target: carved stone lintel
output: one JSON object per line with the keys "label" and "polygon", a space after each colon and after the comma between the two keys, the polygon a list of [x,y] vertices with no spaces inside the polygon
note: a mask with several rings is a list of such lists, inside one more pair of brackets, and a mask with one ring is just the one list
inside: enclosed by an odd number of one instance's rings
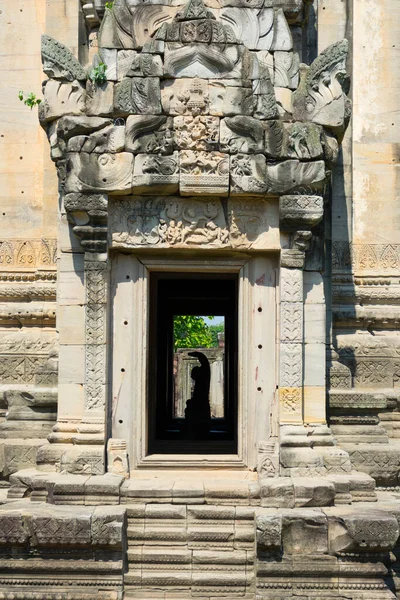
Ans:
{"label": "carved stone lintel", "polygon": [[270,218],[270,207],[267,201],[246,198],[246,200],[232,199],[224,206],[219,198],[187,198],[157,196],[152,198],[140,197],[125,198],[112,203],[110,209],[110,227],[112,231],[112,248],[144,248],[153,249],[169,248],[228,249],[233,248],[242,249],[251,248],[260,250],[268,247],[267,238],[268,230],[273,224]]}

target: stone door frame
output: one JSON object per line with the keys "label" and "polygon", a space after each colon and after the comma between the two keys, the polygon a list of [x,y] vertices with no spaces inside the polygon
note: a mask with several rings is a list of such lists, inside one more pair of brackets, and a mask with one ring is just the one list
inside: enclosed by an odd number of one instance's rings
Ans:
{"label": "stone door frame", "polygon": [[[158,256],[136,253],[125,254],[117,252],[111,256],[111,284],[112,312],[110,364],[111,384],[110,418],[112,438],[125,439],[131,469],[176,468],[197,468],[254,469],[257,465],[258,444],[277,435],[278,419],[275,398],[277,379],[276,367],[277,361],[276,336],[278,288],[275,283],[276,269],[278,262],[277,253],[244,254],[238,257],[208,255],[193,259],[181,254]],[[238,455],[147,455],[147,391],[146,387],[148,340],[148,286],[149,276],[152,271],[189,272],[226,272],[237,273],[239,277],[239,324]]]}

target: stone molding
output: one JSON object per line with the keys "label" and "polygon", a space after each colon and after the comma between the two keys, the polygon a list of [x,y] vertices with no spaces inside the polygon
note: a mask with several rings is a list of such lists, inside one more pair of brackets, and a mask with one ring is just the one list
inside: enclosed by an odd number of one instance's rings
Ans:
{"label": "stone molding", "polygon": [[344,241],[332,243],[332,267],[334,272],[345,270],[351,270],[355,275],[360,274],[366,274],[399,275],[400,271],[400,244],[360,244]]}
{"label": "stone molding", "polygon": [[15,239],[12,238],[0,241],[0,270],[3,271],[7,269],[15,268],[28,270],[39,267],[45,267],[50,268],[55,266],[56,262],[57,239],[51,238]]}

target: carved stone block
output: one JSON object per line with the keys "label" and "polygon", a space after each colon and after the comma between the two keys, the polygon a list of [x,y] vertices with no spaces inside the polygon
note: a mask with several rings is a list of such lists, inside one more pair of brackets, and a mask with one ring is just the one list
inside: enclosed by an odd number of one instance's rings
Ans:
{"label": "carved stone block", "polygon": [[327,518],[324,513],[318,510],[306,509],[301,510],[285,511],[283,515],[282,530],[282,539],[285,552],[290,555],[309,554],[328,554],[328,527]]}
{"label": "carved stone block", "polygon": [[90,513],[77,512],[75,508],[56,512],[54,508],[51,510],[47,509],[44,514],[32,514],[32,537],[33,545],[43,547],[61,545],[69,546],[90,545],[91,537],[90,533],[91,517]]}
{"label": "carved stone block", "polygon": [[209,109],[209,85],[207,81],[199,78],[193,79],[181,79],[163,80],[161,88],[161,98],[163,110],[166,114],[175,115],[191,115],[195,116],[208,113]]}
{"label": "carved stone block", "polygon": [[259,479],[279,477],[279,458],[278,445],[276,441],[268,442],[259,442],[258,447],[258,451],[257,470]]}
{"label": "carved stone block", "polygon": [[254,195],[263,194],[267,191],[266,176],[266,159],[264,155],[260,154],[251,155],[245,154],[238,154],[230,157],[230,191],[231,195]]}
{"label": "carved stone block", "polygon": [[266,50],[261,50],[263,51],[252,52],[253,61],[252,66],[251,79],[270,79],[271,82],[274,83],[274,55]]}
{"label": "carved stone block", "polygon": [[131,114],[145,114],[154,115],[162,113],[161,105],[160,82],[158,78],[152,77],[134,77],[125,79],[116,85],[114,103],[114,108],[117,113],[122,115]]}
{"label": "carved stone block", "polygon": [[220,116],[246,115],[251,116],[255,109],[257,100],[254,96],[251,88],[228,86],[222,82],[215,81],[209,83],[210,106],[210,114]]}
{"label": "carved stone block", "polygon": [[282,515],[271,511],[271,514],[265,514],[263,513],[258,516],[256,520],[257,536],[257,546],[263,551],[273,552],[281,550],[282,540]]}
{"label": "carved stone block", "polygon": [[324,209],[323,204],[323,197],[315,195],[285,195],[280,197],[279,204],[280,222],[282,226],[291,227],[296,229],[301,228],[313,227],[321,221]]}
{"label": "carved stone block", "polygon": [[274,216],[274,211],[267,201],[261,199],[249,198],[245,200],[233,198],[228,200],[228,216],[230,236],[230,243],[235,248],[251,248],[260,250],[268,248],[274,245],[273,239],[269,234],[269,229],[278,231]]}
{"label": "carved stone block", "polygon": [[119,50],[117,57],[117,64],[118,80],[120,81],[126,77],[128,72],[131,68],[134,61],[138,55],[137,51],[131,50]]}
{"label": "carved stone block", "polygon": [[295,52],[286,52],[278,51],[274,53],[274,84],[278,87],[293,89],[293,90],[297,89],[299,81],[299,55]]}
{"label": "carved stone block", "polygon": [[161,58],[159,55],[148,53],[141,53],[131,50],[122,50],[118,52],[118,79],[121,80],[126,77],[160,77],[163,73],[163,67]]}
{"label": "carved stone block", "polygon": [[113,111],[114,91],[114,85],[112,82],[108,82],[98,85],[89,80],[86,87],[86,111],[88,115],[111,115]]}
{"label": "carved stone block", "polygon": [[211,199],[207,201],[190,199],[182,200],[175,198],[168,200],[160,198],[138,200],[134,202],[124,202],[120,206],[124,213],[115,214],[112,210],[110,216],[110,223],[116,225],[122,216],[127,225],[122,227],[127,233],[113,233],[113,242],[122,242],[126,245],[136,247],[146,246],[163,247],[197,247],[201,246],[220,247],[228,245],[229,241],[229,236],[222,206],[220,201],[216,199]]}
{"label": "carved stone block", "polygon": [[293,45],[291,34],[283,12],[280,8],[276,11],[271,8],[266,8],[259,10],[251,8],[224,8],[221,12],[221,21],[229,24],[238,40],[251,50],[291,50]]}
{"label": "carved stone block", "polygon": [[128,117],[126,124],[126,150],[130,151],[136,154],[144,153],[170,155],[173,151],[173,136],[172,132],[173,126],[173,118],[162,115],[135,115]]}
{"label": "carved stone block", "polygon": [[344,509],[335,509],[329,509],[328,515],[329,535],[329,542],[331,551],[345,553],[387,551],[393,547],[397,540],[399,533],[399,526],[395,517],[389,513],[377,510],[359,511],[355,512]]}
{"label": "carved stone block", "polygon": [[265,123],[265,152],[268,156],[276,158],[294,158],[302,160],[316,159],[321,158],[323,154],[323,150],[321,142],[322,128],[316,125],[308,123],[286,123],[276,120],[272,120]]}
{"label": "carved stone block", "polygon": [[290,302],[303,302],[303,274],[301,269],[291,269],[282,267],[280,271],[280,289],[281,301]]}
{"label": "carved stone block", "polygon": [[229,187],[229,155],[217,152],[197,152],[189,150],[180,151],[180,191],[182,195],[217,195],[224,196],[228,195]]}
{"label": "carved stone block", "polygon": [[42,122],[50,121],[65,115],[83,115],[85,111],[85,86],[81,83],[77,81],[70,83],[65,83],[55,80],[50,80],[44,83],[44,100],[39,106],[39,117]]}
{"label": "carved stone block", "polygon": [[61,471],[66,471],[71,474],[90,475],[103,475],[104,471],[104,453],[103,446],[94,445],[92,446],[79,445],[77,446],[71,446],[61,455],[60,467]]}
{"label": "carved stone block", "polygon": [[240,78],[242,65],[241,58],[243,49],[237,45],[229,45],[222,47],[216,44],[212,45],[200,43],[185,44],[183,45],[171,43],[167,43],[165,49],[164,74],[169,77],[184,78],[223,79],[223,78],[230,79]]}
{"label": "carved stone block", "polygon": [[281,302],[280,306],[281,312],[281,320],[280,318],[281,325],[280,338],[282,342],[296,342],[301,343],[303,336],[303,302]]}
{"label": "carved stone block", "polygon": [[244,201],[237,199],[229,199],[227,207],[227,220],[221,201],[216,198],[199,199],[193,198],[184,199],[177,197],[167,199],[162,197],[152,198],[136,198],[117,200],[110,205],[109,221],[112,234],[112,243],[113,247],[196,248],[212,249],[217,248],[245,248],[264,249],[271,246],[268,230],[272,225],[277,231],[268,202],[262,200],[248,199]]}
{"label": "carved stone block", "polygon": [[68,140],[67,149],[68,152],[83,152],[104,154],[105,153],[114,153],[123,151],[125,146],[125,126],[120,126],[110,125],[100,130],[89,135],[76,136],[71,138]]}
{"label": "carved stone block", "polygon": [[72,153],[68,155],[68,169],[66,185],[66,192],[107,192],[112,194],[116,194],[130,191],[132,187],[133,165],[133,157],[131,153],[105,154]]}
{"label": "carved stone block", "polygon": [[129,478],[129,466],[126,440],[110,438],[107,444],[107,456],[108,472],[114,474],[119,475],[125,478]]}
{"label": "carved stone block", "polygon": [[11,474],[23,469],[33,468],[36,464],[36,459],[38,448],[48,444],[47,440],[41,439],[6,439],[1,441],[0,448],[0,470],[4,478],[7,477]]}
{"label": "carved stone block", "polygon": [[138,154],[135,158],[132,185],[133,192],[139,194],[151,194],[155,193],[172,194],[178,191],[179,175],[179,161],[178,152],[174,152],[171,156],[164,156],[153,154]]}
{"label": "carved stone block", "polygon": [[285,121],[292,121],[293,105],[293,96],[294,92],[288,88],[284,88],[275,86],[274,90],[277,106],[278,114],[280,118]]}
{"label": "carved stone block", "polygon": [[107,507],[99,506],[94,509],[91,521],[91,537],[93,545],[100,547],[111,547],[115,550],[123,550],[127,526],[126,519],[126,509],[122,507]]}
{"label": "carved stone block", "polygon": [[87,75],[85,71],[77,60],[72,54],[67,47],[51,37],[47,35],[42,35],[41,42],[41,50],[43,66],[43,70],[49,78],[58,79],[65,79],[69,81],[79,80],[77,81],[86,80]]}
{"label": "carved stone block", "polygon": [[[98,61],[106,65],[106,70],[105,74],[108,81],[118,81],[117,49],[109,49],[101,48],[99,56]],[[96,57],[95,59],[95,65],[96,63]]]}
{"label": "carved stone block", "polygon": [[[269,478],[263,479],[260,483],[261,506],[271,508],[294,508],[294,489],[292,481],[289,477],[280,477],[278,478]],[[278,543],[278,536],[280,535],[279,528],[279,524],[274,524],[278,527],[273,539],[275,538],[275,543]]]}
{"label": "carved stone block", "polygon": [[232,154],[241,153],[256,153],[263,152],[264,148],[264,129],[261,123],[256,118],[241,116],[222,119],[220,126],[220,146],[222,151]]}
{"label": "carved stone block", "polygon": [[10,511],[8,514],[6,510],[0,514],[0,545],[16,545],[25,544],[28,542],[29,536],[28,524],[26,519],[22,513],[14,513]]}
{"label": "carved stone block", "polygon": [[325,166],[323,161],[319,161],[302,163],[297,160],[287,160],[283,162],[274,164],[267,163],[267,187],[268,193],[275,194],[283,194],[300,186],[312,186],[316,188],[321,188],[325,180]]}
{"label": "carved stone block", "polygon": [[345,66],[348,50],[348,43],[346,39],[327,47],[315,60],[303,75],[298,88],[294,95],[293,101],[294,107],[294,116],[296,120],[311,121],[332,128],[339,128],[343,127],[348,107],[348,101],[343,89],[343,78],[347,72]]}
{"label": "carved stone block", "polygon": [[302,345],[299,343],[287,343],[281,344],[280,361],[280,384],[285,387],[300,387],[302,380]]}
{"label": "carved stone block", "polygon": [[219,121],[218,117],[208,116],[197,116],[193,117],[187,116],[179,116],[173,118],[174,138],[174,144],[177,149],[182,150],[190,150],[211,151],[217,148],[219,140]]}

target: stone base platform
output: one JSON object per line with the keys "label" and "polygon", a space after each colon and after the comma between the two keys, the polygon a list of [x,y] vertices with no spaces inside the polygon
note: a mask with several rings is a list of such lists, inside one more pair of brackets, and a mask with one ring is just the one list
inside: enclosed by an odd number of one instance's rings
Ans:
{"label": "stone base platform", "polygon": [[317,507],[376,501],[375,482],[369,475],[355,471],[342,474],[328,474],[324,477],[291,477],[269,478],[258,480],[256,474],[239,472],[226,475],[210,472],[201,479],[197,473],[194,478],[181,472],[172,473],[144,474],[126,481],[122,476],[110,473],[103,475],[76,475],[42,471],[35,469],[24,469],[11,475],[8,498],[13,499],[30,497],[31,501],[45,501],[56,504],[75,504],[80,505],[146,503],[199,504],[233,505],[240,506],[258,506],[276,508]]}
{"label": "stone base platform", "polygon": [[[247,600],[392,600],[400,596],[399,493],[375,492],[373,479],[356,473],[351,477],[335,475],[327,479],[281,478],[258,481],[249,473],[249,479],[216,478],[211,474],[203,478],[178,476],[140,477],[127,480],[115,474],[95,476],[57,474],[28,469],[11,475],[9,491],[4,490],[0,502],[0,598],[19,600],[120,600],[124,598],[138,600],[231,600],[238,597]],[[352,505],[336,506],[345,496]],[[360,501],[362,491],[367,501]]]}

